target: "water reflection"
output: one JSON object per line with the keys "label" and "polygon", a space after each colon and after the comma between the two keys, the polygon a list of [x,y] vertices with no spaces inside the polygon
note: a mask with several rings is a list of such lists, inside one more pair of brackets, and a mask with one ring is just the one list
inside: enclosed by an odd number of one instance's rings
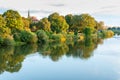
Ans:
{"label": "water reflection", "polygon": [[21,69],[23,60],[25,59],[26,55],[28,55],[37,51],[37,45],[35,44],[31,45],[27,45],[17,46],[13,47],[15,46],[0,47],[0,73],[4,73],[2,72],[6,71],[13,73],[11,72],[17,72]]}
{"label": "water reflection", "polygon": [[38,47],[39,54],[41,54],[43,56],[48,56],[54,61],[58,61],[60,57],[61,57],[66,54],[67,51],[68,53],[69,49],[66,43],[50,43],[48,44],[43,44],[41,49],[41,46]]}
{"label": "water reflection", "polygon": [[102,39],[98,39],[92,38],[94,39],[88,38],[86,38],[85,41],[75,42],[59,43],[54,43],[38,44],[40,45],[34,44],[25,45],[19,46],[17,46],[13,47],[15,46],[0,47],[0,74],[6,71],[9,72],[17,72],[21,69],[22,65],[22,63],[27,55],[31,54],[35,54],[33,53],[37,52],[44,57],[51,57],[49,58],[53,61],[58,61],[61,57],[65,55],[65,56],[70,57],[83,59],[87,59],[91,57],[93,55],[93,51],[97,48],[98,44],[102,44],[103,42],[103,40]]}
{"label": "water reflection", "polygon": [[89,57],[93,55],[93,51],[96,49],[99,42],[97,41],[101,41],[99,39],[97,40],[89,38],[86,38],[85,41],[81,42],[75,42],[75,43],[71,45],[72,44],[67,45],[69,46],[69,53],[68,51],[66,55],[68,56],[72,56],[76,58],[86,59],[91,58]]}

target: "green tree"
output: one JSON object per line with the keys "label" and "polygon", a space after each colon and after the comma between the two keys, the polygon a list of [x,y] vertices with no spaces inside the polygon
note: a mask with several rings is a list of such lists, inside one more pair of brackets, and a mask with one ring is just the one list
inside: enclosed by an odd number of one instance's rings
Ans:
{"label": "green tree", "polygon": [[30,28],[30,23],[28,19],[24,17],[22,17],[23,25],[23,29],[27,31],[30,31],[30,29],[29,26]]}
{"label": "green tree", "polygon": [[28,31],[21,31],[21,36],[20,37],[22,42],[31,43],[36,43],[38,39],[37,40],[37,35],[35,33]]}
{"label": "green tree", "polygon": [[73,31],[73,27],[72,29],[73,23],[73,15],[71,14],[69,14],[65,16],[65,19],[69,26],[69,31]]}
{"label": "green tree", "polygon": [[84,33],[86,37],[90,37],[92,33],[92,28],[88,27],[87,26],[84,30]]}
{"label": "green tree", "polygon": [[23,24],[22,19],[20,15],[17,11],[11,10],[7,10],[3,15],[3,16],[6,21],[6,26],[10,28],[12,32],[13,33],[18,31],[23,30]]}
{"label": "green tree", "polygon": [[6,22],[4,18],[0,15],[0,35],[2,38],[6,38],[6,37],[10,36],[11,32],[11,30],[10,29],[6,27]]}
{"label": "green tree", "polygon": [[47,42],[49,38],[44,30],[38,30],[36,33],[36,34],[38,38],[38,43],[46,43]]}
{"label": "green tree", "polygon": [[38,24],[39,24],[39,29],[42,29],[46,31],[50,31],[51,30],[50,25],[51,25],[47,18],[44,18],[40,20]]}
{"label": "green tree", "polygon": [[66,32],[69,27],[69,26],[66,22],[66,21],[64,17],[59,15],[58,13],[54,13],[50,15],[49,14],[48,20],[50,21],[51,25],[51,30],[54,32],[58,33],[62,32]]}
{"label": "green tree", "polygon": [[0,27],[5,27],[6,23],[5,19],[1,16],[3,15],[0,15]]}
{"label": "green tree", "polygon": [[81,31],[83,31],[84,30],[86,26],[88,26],[94,29],[96,25],[95,19],[90,15],[88,14],[81,14],[80,17],[80,23]]}
{"label": "green tree", "polygon": [[95,25],[95,20],[91,15],[87,14],[81,14],[80,17],[81,15],[81,20],[83,21],[80,21],[84,23],[81,23],[81,26],[85,26],[86,24],[86,26],[95,27],[96,23]]}
{"label": "green tree", "polygon": [[38,30],[38,25],[39,27],[38,23],[30,23],[30,28],[32,32],[34,32]]}
{"label": "green tree", "polygon": [[94,29],[96,25],[95,19],[91,16],[88,14],[74,15],[73,16],[70,14],[68,15],[66,15],[65,18],[70,27],[69,30],[74,31],[77,36],[78,31],[79,32],[83,32],[83,30],[84,30],[86,26],[88,26]]}
{"label": "green tree", "polygon": [[81,32],[81,27],[82,29],[81,23],[82,19],[81,21],[81,16],[79,15],[74,15],[73,18],[72,22],[73,24],[71,28],[72,28],[72,29],[75,33],[76,36],[78,32]]}

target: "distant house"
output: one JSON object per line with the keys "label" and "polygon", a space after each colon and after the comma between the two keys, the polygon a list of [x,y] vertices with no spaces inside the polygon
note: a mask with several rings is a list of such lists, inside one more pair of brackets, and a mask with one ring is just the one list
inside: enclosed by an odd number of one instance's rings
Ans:
{"label": "distant house", "polygon": [[33,23],[38,23],[40,21],[34,16],[30,16],[30,11],[28,11],[28,20],[29,18],[32,22]]}
{"label": "distant house", "polygon": [[40,21],[34,16],[30,17],[30,18],[33,24],[34,23],[38,23]]}

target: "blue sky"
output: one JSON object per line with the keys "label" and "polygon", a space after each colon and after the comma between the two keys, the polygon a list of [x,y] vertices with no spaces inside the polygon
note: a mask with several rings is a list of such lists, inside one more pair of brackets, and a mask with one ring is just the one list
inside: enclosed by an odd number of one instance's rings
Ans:
{"label": "blue sky", "polygon": [[66,0],[23,0],[25,1],[21,0],[0,0],[0,13],[2,13],[8,9],[14,9],[19,11],[22,16],[27,16],[27,11],[30,10],[31,12],[31,16],[37,16],[39,18],[46,17],[50,14],[54,12],[58,12],[62,15],[65,15],[71,13],[71,14],[75,14],[88,13],[95,17],[98,21],[104,21],[106,25],[110,25],[111,27],[111,25],[118,26],[120,25],[120,1],[118,0],[72,0],[74,1]]}

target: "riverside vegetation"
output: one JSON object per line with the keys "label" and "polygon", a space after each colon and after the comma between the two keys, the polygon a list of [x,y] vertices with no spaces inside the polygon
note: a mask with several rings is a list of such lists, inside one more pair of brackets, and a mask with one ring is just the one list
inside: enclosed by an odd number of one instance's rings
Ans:
{"label": "riverside vegetation", "polygon": [[55,42],[63,42],[84,41],[87,39],[96,38],[106,38],[111,37],[115,34],[110,30],[109,30],[104,26],[104,22],[100,21],[101,22],[96,21],[91,15],[87,14],[74,15],[70,14],[64,16],[57,13],[56,12],[51,14],[46,18],[47,17],[35,21],[32,17],[28,16],[28,18],[22,17],[21,16],[17,11],[13,10],[7,10],[7,11],[0,15],[0,46],[16,45],[36,43],[42,44],[40,43]]}

